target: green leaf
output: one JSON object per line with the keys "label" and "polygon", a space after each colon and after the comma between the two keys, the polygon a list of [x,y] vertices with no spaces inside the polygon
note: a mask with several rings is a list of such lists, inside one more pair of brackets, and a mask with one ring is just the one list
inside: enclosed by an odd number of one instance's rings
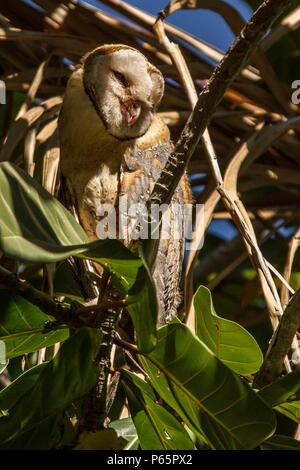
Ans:
{"label": "green leaf", "polygon": [[[108,417],[111,422],[117,422],[119,419],[122,413],[122,411],[125,405],[126,397],[125,391],[123,387],[119,386],[118,386],[114,399],[109,411]],[[121,360],[123,364],[124,359],[122,358],[120,361],[120,356],[123,356],[123,350],[120,349],[122,348],[117,348],[115,357],[116,365],[121,366]]]}
{"label": "green leaf", "polygon": [[260,446],[262,450],[300,450],[300,441],[297,440],[287,436],[281,435],[273,435],[272,437],[262,443]]}
{"label": "green leaf", "polygon": [[95,361],[101,338],[99,330],[83,328],[63,343],[57,355],[49,362],[36,367],[24,374],[0,393],[0,399],[1,407],[7,410],[5,415],[0,418],[0,449],[49,449],[55,446],[57,437],[58,427],[62,424],[65,410],[72,402],[79,399],[90,390],[96,381],[98,373],[98,367]]}
{"label": "green leaf", "polygon": [[2,162],[0,166],[0,184],[1,188],[0,199],[0,250],[8,256],[24,262],[35,264],[56,262],[72,255],[79,255],[84,258],[94,260],[116,273],[124,273],[120,278],[125,290],[134,284],[136,273],[143,264],[141,260],[135,256],[120,242],[116,240],[101,240],[94,242],[90,242],[85,232],[68,210],[36,181],[20,168],[8,162]]}
{"label": "green leaf", "polygon": [[79,441],[74,448],[74,450],[125,450],[126,444],[126,440],[122,437],[118,437],[117,433],[112,429],[103,429],[95,432],[83,432],[79,437]]}
{"label": "green leaf", "polygon": [[[116,275],[114,285],[120,291],[128,295],[126,308],[131,316],[135,328],[137,333],[137,343],[140,350],[144,352],[150,352],[156,344],[156,332],[157,302],[154,284],[145,261],[136,257],[122,244],[114,239],[96,242],[101,244],[100,248],[91,249],[78,256],[82,257],[101,264]],[[106,249],[102,246],[106,242]],[[106,255],[104,259],[102,252]]]}
{"label": "green leaf", "polygon": [[292,372],[274,382],[260,390],[257,392],[260,396],[268,405],[273,407],[282,403],[291,398],[296,398],[300,399],[300,370],[296,370]]}
{"label": "green leaf", "polygon": [[201,341],[203,341],[219,359],[235,372],[242,375],[247,375],[256,372],[261,366],[263,359],[262,353],[256,341],[242,326],[232,321],[219,317],[215,312],[210,291],[205,286],[200,286],[197,291],[194,297],[194,303],[196,323],[196,332]]}
{"label": "green leaf", "polygon": [[70,266],[68,262],[64,261],[59,264],[56,269],[54,281],[54,296],[57,297],[63,296],[80,301],[82,300],[82,293],[79,286],[75,280]]}
{"label": "green leaf", "polygon": [[0,313],[0,340],[4,341],[6,348],[6,358],[9,359],[27,353],[32,352],[65,340],[69,335],[69,330],[66,328],[58,330],[52,330],[44,333],[40,332],[35,332],[34,330],[43,328],[46,321],[54,321],[55,319],[43,313],[40,309],[21,297],[13,294],[8,289],[0,289],[1,312]]}
{"label": "green leaf", "polygon": [[184,325],[174,320],[158,330],[158,345],[151,353],[139,357],[151,380],[153,386],[166,403],[174,409],[194,432],[209,443],[213,449],[252,449],[272,434],[275,428],[276,422],[275,414],[243,380],[224,364]]}
{"label": "green leaf", "polygon": [[109,424],[109,428],[115,429],[117,436],[122,438],[128,442],[124,450],[137,450],[139,446],[139,442],[138,437],[132,418],[128,417],[129,418],[125,418],[113,421]]}
{"label": "green leaf", "polygon": [[83,244],[88,243],[88,238],[84,231],[69,212],[37,182],[22,170],[9,162],[2,162],[0,166],[0,184],[1,188],[0,199],[0,212],[1,216],[0,235],[0,250],[8,256],[29,263],[44,263],[57,261],[84,250]]}
{"label": "green leaf", "polygon": [[5,412],[13,408],[18,401],[24,395],[33,388],[41,373],[47,364],[46,362],[39,365],[33,367],[25,372],[0,392],[0,410]]}
{"label": "green leaf", "polygon": [[131,413],[139,439],[142,450],[194,450],[194,445],[185,429],[171,413],[158,403],[154,392],[150,385],[129,371],[123,370],[123,375],[124,379],[123,383],[127,396]]}
{"label": "green leaf", "polygon": [[291,402],[283,403],[278,406],[274,407],[276,408],[274,409],[288,417],[294,421],[298,423],[300,423],[300,401],[293,401]]}
{"label": "green leaf", "polygon": [[133,321],[137,334],[137,342],[140,349],[147,352],[152,350],[156,342],[156,321],[157,313],[156,296],[151,278],[142,260],[134,255],[119,240],[101,240],[90,243],[87,236],[82,228],[68,211],[38,183],[25,172],[16,166],[8,162],[0,163],[0,250],[9,257],[28,263],[49,263],[62,260],[72,255],[91,260],[100,264],[114,274],[114,286],[123,293],[129,295],[128,301],[130,305],[128,309]]}

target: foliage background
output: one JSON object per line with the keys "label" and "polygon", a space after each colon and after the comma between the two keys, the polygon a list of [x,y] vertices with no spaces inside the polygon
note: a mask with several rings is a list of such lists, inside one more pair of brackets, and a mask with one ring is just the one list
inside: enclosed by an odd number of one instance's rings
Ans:
{"label": "foliage background", "polygon": [[[1,24],[0,37],[1,77],[7,87],[7,104],[0,107],[0,119],[2,147],[0,160],[9,160],[24,168],[49,190],[55,193],[55,181],[59,152],[56,132],[57,116],[68,77],[84,53],[103,43],[125,43],[142,50],[147,57],[160,68],[166,79],[166,93],[159,111],[170,127],[172,138],[176,141],[190,112],[190,107],[176,70],[164,48],[158,41],[152,28],[154,18],[148,13],[144,3],[138,2],[145,10],[139,10],[129,4],[112,0],[93,2],[95,8],[84,2],[62,2],[51,0],[38,0],[33,2],[0,0]],[[249,152],[256,153],[256,159],[238,178],[238,191],[252,222],[264,256],[286,279],[295,291],[300,286],[300,261],[296,254],[299,238],[299,214],[300,156],[299,123],[278,137],[275,131],[267,148],[259,148],[259,142]],[[242,73],[228,90],[212,119],[209,129],[222,172],[244,143],[248,143],[256,130],[262,131],[279,122],[299,115],[299,108],[291,103],[291,82],[300,78],[300,30],[289,31],[277,40],[273,30],[273,45],[268,37],[263,41],[264,59],[259,63],[253,63]],[[215,310],[221,317],[232,320],[243,326],[251,333],[265,354],[272,333],[266,305],[258,276],[247,255],[244,245],[228,211],[220,200],[215,206],[203,248],[194,261],[194,291],[202,284],[211,289]],[[223,53],[214,44],[205,43],[201,36],[193,37],[186,21],[186,33],[176,27],[166,26],[166,32],[174,42],[179,43],[199,93]],[[214,185],[202,142],[197,148],[188,168],[195,201],[204,203]],[[54,283],[54,294],[77,300],[80,296],[65,262],[59,267]],[[1,379],[2,388],[37,361],[37,352],[12,359]],[[22,277],[41,290],[43,283],[41,267],[26,266]],[[278,434],[294,435],[294,422],[278,412]],[[191,11],[174,12],[174,19],[206,16],[202,10]],[[275,282],[285,304],[290,294],[275,275]],[[293,1],[289,11],[295,11],[294,28],[299,24],[299,2]],[[240,8],[243,13],[259,6],[259,1],[249,0],[247,7]],[[3,266],[13,271],[15,267],[12,261],[3,256],[1,262]],[[211,19],[210,30],[214,31],[219,27]],[[231,10],[225,10],[228,19]],[[44,107],[45,100],[49,108]]]}

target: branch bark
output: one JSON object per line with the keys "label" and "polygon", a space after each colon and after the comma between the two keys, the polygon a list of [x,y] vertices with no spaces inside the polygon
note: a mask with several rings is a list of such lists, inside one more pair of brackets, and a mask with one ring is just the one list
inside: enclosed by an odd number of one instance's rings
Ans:
{"label": "branch bark", "polygon": [[81,304],[74,301],[69,308],[68,307],[55,301],[47,294],[35,288],[25,281],[18,278],[15,274],[0,266],[0,288],[9,288],[13,293],[22,297],[30,302],[46,314],[54,317],[60,324],[64,324],[69,327],[75,329],[85,327],[83,326],[95,327],[95,315],[97,315],[98,320],[104,319],[107,311],[114,307],[120,308],[120,305],[125,305],[125,302],[104,302],[94,306],[84,306]]}
{"label": "branch bark", "polygon": [[255,12],[252,17],[242,30],[221,61],[214,71],[206,86],[200,94],[195,108],[187,122],[177,143],[174,151],[170,156],[158,180],[148,201],[148,209],[154,204],[170,203],[171,198],[198,143],[205,129],[208,125],[211,119],[212,115],[227,89],[239,73],[247,64],[250,57],[267,31],[275,20],[291,2],[291,0],[265,0]]}
{"label": "branch bark", "polygon": [[18,278],[16,274],[9,271],[1,266],[0,267],[0,288],[7,288],[17,295],[19,295],[33,304],[42,310],[45,314],[53,316],[58,320],[62,320],[65,316],[67,312],[66,308],[56,303],[51,297],[39,290],[30,285],[29,283]]}
{"label": "branch bark", "polygon": [[300,287],[293,296],[287,306],[281,319],[276,336],[275,334],[262,366],[255,379],[253,386],[256,388],[261,388],[271,383],[281,375],[283,360],[289,351],[295,334],[300,324]]}

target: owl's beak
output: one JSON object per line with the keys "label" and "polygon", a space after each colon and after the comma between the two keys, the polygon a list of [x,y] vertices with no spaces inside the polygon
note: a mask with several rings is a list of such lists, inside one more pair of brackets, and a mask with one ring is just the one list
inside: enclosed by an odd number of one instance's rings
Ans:
{"label": "owl's beak", "polygon": [[141,111],[141,106],[136,102],[131,100],[129,101],[121,101],[121,110],[127,122],[128,126],[131,126],[136,122],[140,115]]}

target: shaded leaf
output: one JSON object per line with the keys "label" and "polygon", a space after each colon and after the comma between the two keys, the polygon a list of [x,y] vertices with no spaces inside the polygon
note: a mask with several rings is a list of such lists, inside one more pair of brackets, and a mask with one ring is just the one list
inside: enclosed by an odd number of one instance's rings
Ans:
{"label": "shaded leaf", "polygon": [[8,256],[29,263],[48,263],[61,260],[75,253],[84,251],[89,240],[84,231],[71,214],[36,181],[21,169],[8,162],[0,163],[0,183],[1,187],[0,200],[0,214],[1,219],[0,234],[0,250]]}
{"label": "shaded leaf", "polygon": [[272,411],[242,379],[227,367],[184,325],[174,320],[158,330],[158,344],[152,353],[139,357],[156,390],[166,403],[173,408],[196,434],[208,441],[211,447],[217,449],[251,449],[255,447],[273,433],[276,423],[275,415]]}
{"label": "shaded leaf", "polygon": [[119,437],[114,429],[104,429],[94,432],[85,432],[80,435],[78,444],[74,448],[74,450],[123,450],[127,443],[123,437]]}
{"label": "shaded leaf", "polygon": [[25,372],[0,392],[0,411],[7,411],[13,408],[19,399],[34,387],[34,386],[46,364],[47,363],[43,363],[32,368]]}
{"label": "shaded leaf", "polygon": [[[65,340],[69,335],[69,331],[67,328],[58,330],[51,330],[44,333],[37,333],[31,330],[43,328],[46,321],[54,321],[55,319],[43,313],[40,309],[21,297],[13,294],[8,289],[0,289],[1,308],[0,317],[0,340],[4,341],[6,348],[6,357],[8,359],[46,347]],[[20,332],[20,336],[15,335]]]}
{"label": "shaded leaf", "polygon": [[[65,341],[54,359],[33,369],[33,371],[23,375],[0,393],[0,406],[6,410],[6,414],[0,418],[0,449],[49,449],[54,447],[57,442],[57,428],[63,421],[64,411],[74,400],[78,400],[92,388],[98,376],[98,367],[94,361],[97,354],[101,337],[99,330],[94,330],[87,328],[83,328]],[[21,391],[18,397],[16,391]]]}
{"label": "shaded leaf", "polygon": [[197,291],[194,297],[194,302],[196,325],[196,332],[201,341],[203,341],[219,359],[235,372],[242,375],[247,375],[256,372],[261,366],[263,359],[262,353],[257,343],[248,331],[238,324],[232,321],[219,317],[215,312],[210,291],[205,286],[200,286]]}
{"label": "shaded leaf", "polygon": [[151,278],[141,259],[135,256],[119,240],[101,240],[93,242],[89,242],[87,235],[71,214],[37,182],[21,169],[8,162],[0,163],[0,250],[8,256],[29,263],[50,263],[74,255],[97,262],[113,273],[116,288],[129,296],[128,301],[131,305],[127,308],[131,315],[137,334],[137,340],[139,347],[142,351],[148,352],[154,347],[156,339],[155,331],[157,311],[156,296]]}
{"label": "shaded leaf", "polygon": [[268,405],[273,407],[280,404],[284,402],[289,398],[300,399],[300,370],[295,370],[260,390],[257,392],[260,396]]}
{"label": "shaded leaf", "polygon": [[298,423],[300,423],[300,401],[293,401],[291,402],[283,403],[278,406],[274,407],[276,408],[274,409],[288,417],[294,421]]}
{"label": "shaded leaf", "polygon": [[66,261],[60,263],[57,267],[55,274],[54,283],[54,296],[66,296],[70,298],[75,299],[79,301],[82,300],[82,293],[72,274],[72,272],[69,263]]}
{"label": "shaded leaf", "polygon": [[127,441],[126,446],[124,450],[137,450],[139,446],[139,442],[137,434],[132,418],[128,417],[129,418],[125,418],[113,421],[108,426],[116,431],[118,437],[121,437]]}
{"label": "shaded leaf", "polygon": [[194,445],[184,428],[173,415],[157,402],[155,394],[151,386],[131,372],[124,370],[123,375],[124,379],[123,383],[127,396],[131,413],[139,439],[142,450],[194,450]]}
{"label": "shaded leaf", "polygon": [[262,443],[260,446],[262,450],[300,450],[300,442],[297,440],[292,438],[292,437],[280,435],[275,435],[270,438]]}
{"label": "shaded leaf", "polygon": [[[91,249],[78,256],[97,262],[116,274],[114,281],[114,286],[123,293],[128,295],[126,308],[130,314],[137,333],[137,342],[139,349],[144,352],[148,352],[152,350],[156,343],[156,331],[157,305],[157,301],[154,284],[145,261],[136,257],[124,246],[119,242],[115,240],[103,240],[95,243],[100,245],[94,249]],[[105,258],[102,256],[105,252]]]}

